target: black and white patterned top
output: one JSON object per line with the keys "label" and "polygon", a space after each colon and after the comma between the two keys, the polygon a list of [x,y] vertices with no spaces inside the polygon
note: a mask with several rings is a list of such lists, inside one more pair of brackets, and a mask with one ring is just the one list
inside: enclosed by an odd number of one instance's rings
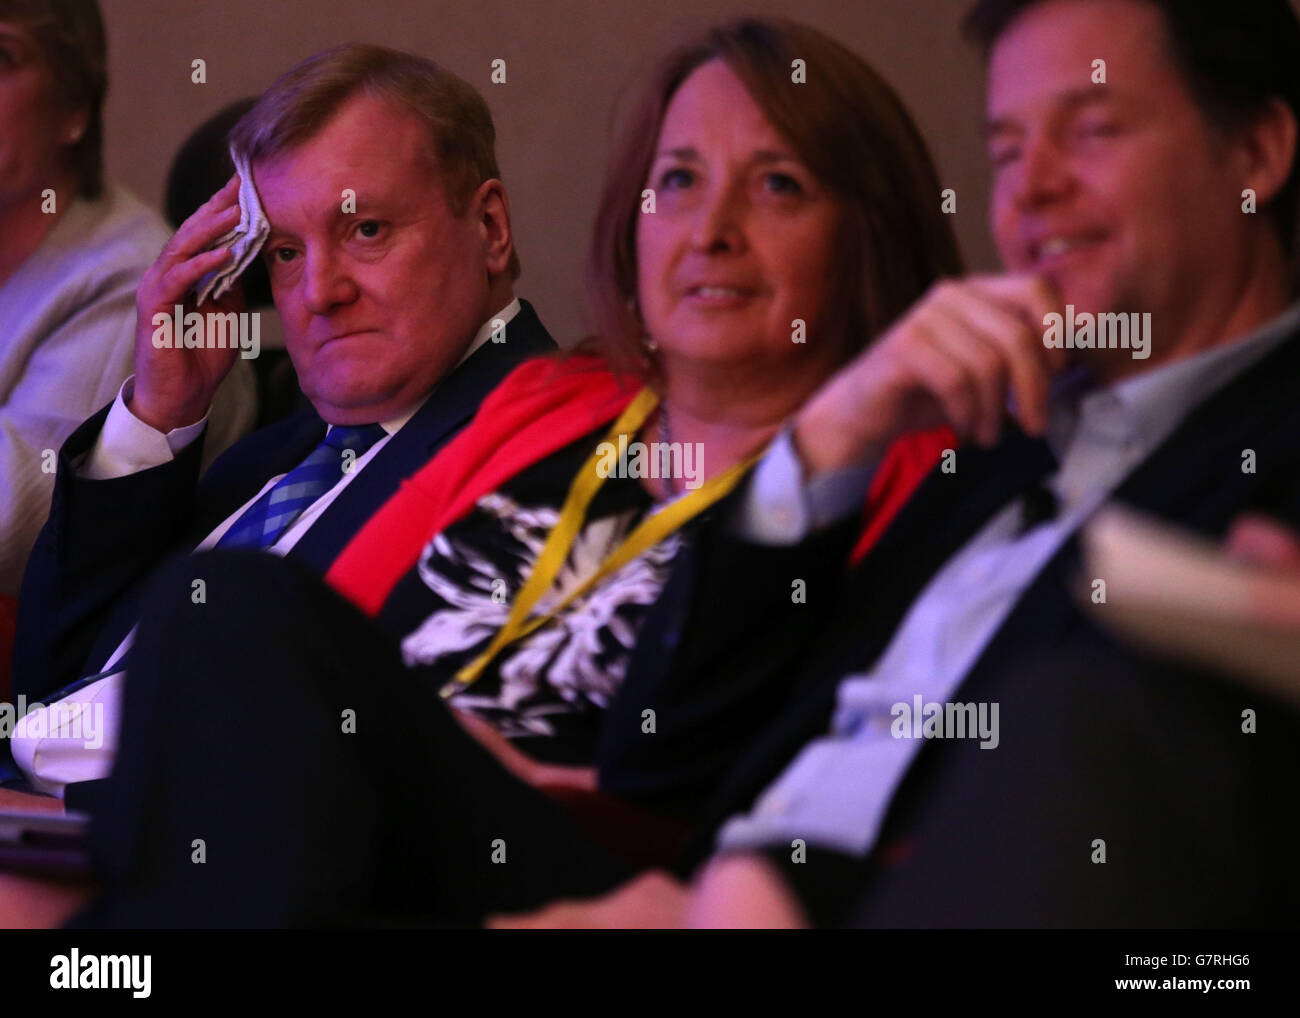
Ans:
{"label": "black and white patterned top", "polygon": [[[662,590],[687,529],[670,535],[578,598],[551,622],[503,649],[475,682],[453,695],[453,706],[486,720],[528,754],[542,761],[591,764],[601,715],[622,682],[645,615]],[[531,572],[575,477],[604,433],[602,428],[529,468],[477,502],[472,511],[426,545],[415,568],[397,584],[381,612],[381,621],[399,635],[406,664],[420,671],[421,679],[442,685],[482,652],[508,618],[512,603]],[[605,481],[594,498],[567,560],[533,612],[545,613],[593,573],[645,516],[659,507],[636,479],[614,477]]]}

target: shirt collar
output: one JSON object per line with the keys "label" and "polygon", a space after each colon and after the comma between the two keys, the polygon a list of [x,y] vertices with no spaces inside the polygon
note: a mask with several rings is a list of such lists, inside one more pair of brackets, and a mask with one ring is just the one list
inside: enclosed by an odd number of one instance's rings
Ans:
{"label": "shirt collar", "polygon": [[479,329],[458,362],[453,368],[458,367],[489,340],[494,330],[494,322],[508,325],[521,310],[519,298],[514,298],[502,309],[490,317]]}

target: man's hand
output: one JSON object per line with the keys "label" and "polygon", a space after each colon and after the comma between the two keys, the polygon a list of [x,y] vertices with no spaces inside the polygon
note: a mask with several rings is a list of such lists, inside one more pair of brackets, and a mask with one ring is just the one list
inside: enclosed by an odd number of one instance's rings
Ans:
{"label": "man's hand", "polygon": [[[59,926],[91,898],[92,887],[79,882],[69,882],[4,872],[0,872],[0,929],[19,929],[52,928]],[[29,794],[0,788],[0,810],[59,813],[65,812],[62,800],[50,796]]]}
{"label": "man's hand", "polygon": [[62,800],[51,796],[31,794],[7,789],[0,789],[0,810],[15,811],[45,812],[62,814],[66,811]]}
{"label": "man's hand", "polygon": [[1227,536],[1227,551],[1232,557],[1252,563],[1286,569],[1300,575],[1300,535],[1283,524],[1268,517],[1252,514],[1245,514],[1234,521]]}
{"label": "man's hand", "polygon": [[560,901],[528,914],[490,917],[487,923],[490,928],[509,929],[652,929],[681,928],[684,924],[689,891],[688,887],[663,871],[649,871],[620,886],[602,898],[579,901]]}
{"label": "man's hand", "polygon": [[519,915],[490,917],[487,925],[493,928],[527,929],[730,928],[806,928],[810,925],[797,900],[775,867],[759,855],[737,854],[714,858],[690,888],[663,871],[648,871],[601,898],[553,903],[535,912]]}
{"label": "man's hand", "polygon": [[[240,222],[238,199],[239,179],[237,175],[183,223],[141,279],[137,292],[137,320],[134,344],[135,388],[128,408],[138,419],[164,433],[199,421],[207,411],[220,384],[239,356],[238,341],[224,349],[185,349],[180,346],[181,336],[173,335],[173,348],[156,349],[153,344],[155,313],[173,317],[175,305],[182,304],[200,279],[230,259],[230,248],[204,250]],[[245,306],[238,286],[220,300],[205,305],[204,312],[241,312]]]}
{"label": "man's hand", "polygon": [[495,728],[478,718],[452,708],[452,715],[471,736],[496,757],[505,768],[521,780],[535,787],[558,786],[583,791],[595,791],[597,784],[595,769],[546,764],[532,759],[518,749]]}
{"label": "man's hand", "polygon": [[992,446],[997,440],[1009,393],[1014,396],[1015,416],[1026,432],[1038,436],[1046,429],[1048,387],[1053,376],[1065,366],[1065,352],[1043,346],[1043,317],[1056,309],[1057,298],[1042,278],[1022,276],[986,276],[939,282],[890,329],[818,391],[798,415],[793,436],[808,475],[880,459],[892,441],[904,433],[949,424],[961,439]]}
{"label": "man's hand", "polygon": [[52,929],[62,925],[92,899],[95,889],[90,882],[70,882],[10,873],[0,873],[0,929]]}
{"label": "man's hand", "polygon": [[685,917],[685,925],[690,928],[808,928],[810,924],[797,899],[777,869],[763,856],[748,854],[733,854],[713,858],[695,883]]}

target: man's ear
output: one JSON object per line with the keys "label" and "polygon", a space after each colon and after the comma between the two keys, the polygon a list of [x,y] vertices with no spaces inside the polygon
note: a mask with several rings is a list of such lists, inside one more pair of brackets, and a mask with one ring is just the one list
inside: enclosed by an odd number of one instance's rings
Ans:
{"label": "man's ear", "polygon": [[1240,133],[1239,143],[1246,159],[1242,187],[1252,189],[1260,206],[1272,200],[1286,184],[1296,158],[1298,129],[1296,115],[1289,105],[1279,98],[1273,98]]}
{"label": "man's ear", "polygon": [[507,271],[513,249],[513,238],[510,218],[509,199],[503,183],[499,179],[493,178],[483,182],[477,189],[471,202],[471,212],[475,215],[480,227],[485,247],[486,265],[491,277],[502,275]]}

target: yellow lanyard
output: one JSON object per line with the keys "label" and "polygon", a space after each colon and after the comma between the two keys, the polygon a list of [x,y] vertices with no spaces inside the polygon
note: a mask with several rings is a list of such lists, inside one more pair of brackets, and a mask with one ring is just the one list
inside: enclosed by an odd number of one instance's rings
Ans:
{"label": "yellow lanyard", "polygon": [[539,554],[533,570],[516,597],[507,620],[486,649],[475,660],[460,669],[453,680],[440,691],[444,699],[473,683],[503,648],[548,623],[585,592],[653,546],[730,492],[758,458],[757,454],[739,463],[640,522],[622,543],[602,562],[598,569],[548,613],[529,618],[529,614],[550,587],[569,555],[592,501],[605,479],[597,465],[604,458],[600,445],[616,442],[620,435],[634,436],[657,406],[658,396],[648,387],[641,390],[610,429],[609,433],[573,480],[558,519]]}

